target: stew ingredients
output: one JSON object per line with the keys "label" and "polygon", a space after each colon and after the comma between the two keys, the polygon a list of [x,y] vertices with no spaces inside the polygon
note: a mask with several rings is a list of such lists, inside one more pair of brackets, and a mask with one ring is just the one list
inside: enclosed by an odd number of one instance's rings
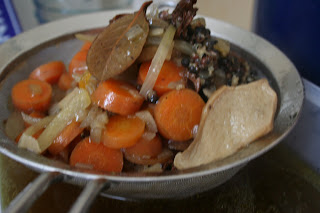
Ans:
{"label": "stew ingredients", "polygon": [[211,96],[203,110],[200,125],[197,136],[189,147],[183,152],[177,154],[174,160],[174,165],[179,169],[185,169],[209,163],[229,156],[258,138],[268,133],[272,130],[277,103],[277,96],[268,83],[266,79],[261,80],[245,85],[234,87],[228,87],[224,86],[217,91]]}

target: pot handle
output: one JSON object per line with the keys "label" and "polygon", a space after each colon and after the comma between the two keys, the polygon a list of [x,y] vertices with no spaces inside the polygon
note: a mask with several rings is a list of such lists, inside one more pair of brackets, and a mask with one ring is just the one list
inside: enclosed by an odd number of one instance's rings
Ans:
{"label": "pot handle", "polygon": [[82,192],[73,205],[69,212],[70,213],[83,213],[87,212],[90,207],[92,203],[100,192],[100,191],[104,189],[108,189],[110,186],[111,185],[110,182],[102,179],[97,179],[95,180],[91,180],[85,187]]}
{"label": "pot handle", "polygon": [[62,179],[63,175],[57,172],[50,172],[46,173],[43,173],[37,177],[34,181],[30,183],[17,195],[4,212],[5,213],[19,213],[26,212],[32,205],[46,190],[49,186],[55,182],[63,180]]}

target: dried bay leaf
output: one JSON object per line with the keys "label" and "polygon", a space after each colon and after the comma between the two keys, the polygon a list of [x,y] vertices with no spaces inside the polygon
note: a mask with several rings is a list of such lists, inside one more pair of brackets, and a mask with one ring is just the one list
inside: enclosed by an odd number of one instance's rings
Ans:
{"label": "dried bay leaf", "polygon": [[[127,69],[139,57],[147,38],[149,31],[149,24],[145,17],[146,9],[151,3],[151,1],[143,4],[139,11],[138,11],[133,14],[128,14],[117,19],[104,29],[97,37],[92,44],[87,56],[87,64],[89,72],[99,80],[102,81],[118,75]],[[125,34],[133,27],[138,25],[143,31],[143,33],[133,40],[129,40]]]}

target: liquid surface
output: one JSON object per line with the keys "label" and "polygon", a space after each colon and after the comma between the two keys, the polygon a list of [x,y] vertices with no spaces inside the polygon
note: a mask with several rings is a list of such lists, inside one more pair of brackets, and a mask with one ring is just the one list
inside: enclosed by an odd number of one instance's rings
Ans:
{"label": "liquid surface", "polygon": [[[209,212],[266,213],[299,213],[320,212],[320,175],[314,172],[282,143],[271,151],[259,158],[252,161],[230,180],[224,184],[210,191],[206,192],[184,199],[126,201],[112,199],[99,196],[95,201],[90,212],[127,212]],[[0,158],[0,172],[1,202],[2,208],[8,205],[15,195],[37,176],[37,173],[33,172],[21,165],[1,155]],[[30,212],[67,212],[81,191],[80,187],[64,183],[60,183],[52,186],[40,197],[32,207]]]}

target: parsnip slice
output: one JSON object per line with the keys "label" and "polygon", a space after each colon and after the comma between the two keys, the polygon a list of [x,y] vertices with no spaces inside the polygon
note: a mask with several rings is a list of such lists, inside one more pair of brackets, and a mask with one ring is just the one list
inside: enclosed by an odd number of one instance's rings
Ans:
{"label": "parsnip slice", "polygon": [[263,79],[249,84],[236,87],[228,87],[224,86],[215,92],[211,96],[203,110],[198,133],[191,145],[183,152],[176,155],[174,161],[174,165],[179,169],[185,169],[194,167],[216,161],[231,155],[243,147],[254,141],[258,138],[270,132],[273,128],[273,124],[277,103],[277,95],[269,85],[267,79]]}

